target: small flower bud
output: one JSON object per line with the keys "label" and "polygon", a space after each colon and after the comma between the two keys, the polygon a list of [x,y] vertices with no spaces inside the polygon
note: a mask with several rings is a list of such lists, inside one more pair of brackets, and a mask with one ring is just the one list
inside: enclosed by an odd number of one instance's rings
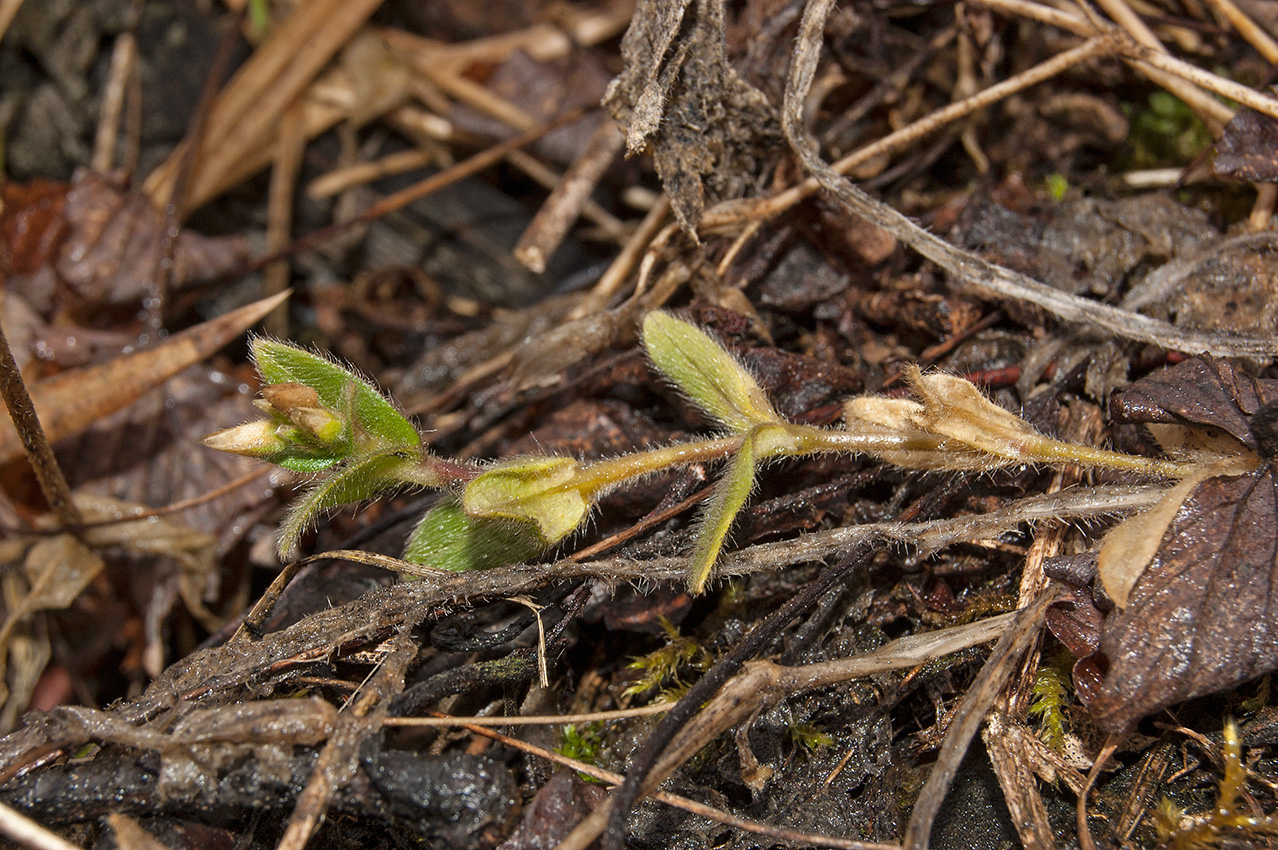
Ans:
{"label": "small flower bud", "polygon": [[269,459],[288,449],[290,444],[279,434],[276,424],[268,420],[257,420],[239,426],[219,431],[204,437],[202,441],[205,446],[221,451],[252,457]]}

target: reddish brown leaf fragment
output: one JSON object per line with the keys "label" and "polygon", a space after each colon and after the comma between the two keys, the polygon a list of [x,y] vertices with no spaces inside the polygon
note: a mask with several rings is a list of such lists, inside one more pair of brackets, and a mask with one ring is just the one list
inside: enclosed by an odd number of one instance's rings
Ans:
{"label": "reddish brown leaf fragment", "polygon": [[1073,595],[1050,607],[1045,615],[1046,625],[1055,637],[1077,658],[1084,658],[1094,653],[1098,647],[1103,619],[1103,615],[1093,602],[1090,588],[1070,588]]}
{"label": "reddish brown leaf fragment", "polygon": [[1217,176],[1234,178],[1250,182],[1278,182],[1278,121],[1253,110],[1244,108],[1240,110],[1225,128],[1215,147],[1213,170]]}
{"label": "reddish brown leaf fragment", "polygon": [[[1133,588],[1126,608],[1109,614],[1099,645],[1109,670],[1094,691],[1077,685],[1098,725],[1113,732],[1130,728],[1142,717],[1170,705],[1207,694],[1229,690],[1250,679],[1278,669],[1278,501],[1278,477],[1273,464],[1267,464],[1252,474],[1209,478],[1186,499],[1166,532],[1159,552]],[[1104,670],[1104,660],[1095,659],[1094,669]]]}
{"label": "reddish brown leaf fragment", "polygon": [[68,227],[63,217],[68,185],[44,180],[35,180],[25,184],[5,183],[0,190],[0,270],[6,277],[16,274],[28,274],[51,262],[66,235]]}
{"label": "reddish brown leaf fragment", "polygon": [[1239,371],[1227,361],[1211,358],[1195,357],[1162,372],[1150,376],[1115,394],[1111,400],[1111,415],[1117,421],[1207,426],[1222,429],[1256,452],[1260,447],[1253,431],[1252,419],[1265,405],[1278,401],[1278,380],[1253,378]]}
{"label": "reddish brown leaf fragment", "polygon": [[600,804],[605,795],[602,787],[581,782],[572,771],[560,770],[555,773],[524,808],[519,825],[511,836],[500,846],[500,850],[552,850],[572,829],[579,821]]}

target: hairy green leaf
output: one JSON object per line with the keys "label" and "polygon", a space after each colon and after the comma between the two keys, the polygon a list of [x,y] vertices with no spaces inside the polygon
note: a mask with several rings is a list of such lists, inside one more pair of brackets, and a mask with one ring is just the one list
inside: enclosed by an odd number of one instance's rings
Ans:
{"label": "hairy green leaf", "polygon": [[347,418],[357,448],[372,442],[395,450],[420,449],[420,437],[415,427],[374,386],[351,369],[328,358],[280,341],[259,337],[251,342],[254,363],[266,384],[301,384],[314,390],[322,406]]}
{"label": "hairy green leaf", "polygon": [[658,369],[708,414],[735,431],[744,432],[756,425],[782,421],[753,377],[729,352],[702,330],[667,313],[654,311],[645,316],[642,329],[644,343],[649,356]]}
{"label": "hairy green leaf", "polygon": [[755,440],[747,437],[736,455],[732,458],[719,481],[703,516],[694,553],[689,564],[687,584],[694,595],[702,594],[708,578],[734,521],[753,489],[757,460]]}
{"label": "hairy green leaf", "polygon": [[364,500],[402,483],[404,476],[398,472],[404,467],[413,464],[416,460],[388,450],[340,466],[322,479],[310,489],[291,507],[279,531],[278,550],[281,558],[288,558],[305,528],[321,513],[348,503]]}
{"label": "hairy green leaf", "polygon": [[546,548],[535,525],[531,522],[470,516],[463,509],[460,498],[450,495],[424,515],[409,537],[403,557],[407,561],[456,572],[488,568],[526,561]]}

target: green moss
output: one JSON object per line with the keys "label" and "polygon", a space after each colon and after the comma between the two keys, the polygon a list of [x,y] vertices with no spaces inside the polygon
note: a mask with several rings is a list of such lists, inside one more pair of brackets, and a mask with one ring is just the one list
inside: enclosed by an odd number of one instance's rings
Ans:
{"label": "green moss", "polygon": [[1063,175],[1057,172],[1053,172],[1044,179],[1045,188],[1051,198],[1056,201],[1062,200],[1065,196],[1070,186],[1068,179]]}
{"label": "green moss", "polygon": [[1143,107],[1129,105],[1126,110],[1132,115],[1128,141],[1131,150],[1127,168],[1140,169],[1181,166],[1186,165],[1211,145],[1212,137],[1207,128],[1184,102],[1163,90],[1151,94]]}
{"label": "green moss", "polygon": [[789,731],[792,742],[799,747],[811,753],[815,752],[834,743],[834,739],[829,735],[820,731],[814,726],[810,724],[803,723],[791,725]]}
{"label": "green moss", "polygon": [[1032,701],[1028,709],[1028,715],[1038,721],[1038,735],[1057,752],[1064,752],[1067,724],[1064,708],[1070,701],[1070,681],[1061,659],[1058,655],[1050,662],[1039,667],[1031,691]]}
{"label": "green moss", "polygon": [[666,634],[666,644],[650,653],[633,659],[627,669],[641,671],[641,678],[623,691],[623,696],[636,696],[655,691],[654,701],[661,702],[677,699],[689,686],[680,676],[684,668],[702,672],[710,667],[712,660],[706,649],[693,639],[682,636],[677,628],[665,618],[661,618],[661,625]]}

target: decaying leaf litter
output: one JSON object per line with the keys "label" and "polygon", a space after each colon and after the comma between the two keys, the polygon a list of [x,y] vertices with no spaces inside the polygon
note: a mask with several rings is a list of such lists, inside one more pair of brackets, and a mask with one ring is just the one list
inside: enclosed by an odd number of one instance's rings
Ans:
{"label": "decaying leaf litter", "polygon": [[[40,128],[11,122],[13,178],[5,190],[5,331],[65,473],[34,486],[20,460],[6,472],[8,724],[28,705],[124,703],[32,713],[3,743],[5,831],[20,829],[22,812],[79,840],[176,845],[431,842],[468,846],[739,845],[914,846],[1257,843],[1270,834],[1273,493],[1270,145],[1275,103],[1262,86],[1278,54],[1264,4],[1055,7],[1017,2],[925,6],[750,4],[736,10],[708,1],[504,13],[445,5],[425,19],[390,5],[311,2],[264,30],[251,14],[220,36],[207,22],[208,98],[190,98],[187,140],[171,150],[132,116],[164,56],[148,52],[146,19],[20,9],[5,40],[37,55],[72,55],[94,26],[114,39],[87,144],[98,172],[122,162],[124,177],[71,177],[20,144]],[[664,307],[730,349],[766,391],[756,416],[801,427],[847,428],[846,412],[936,432],[984,454],[1033,434],[1193,466],[1180,480],[1081,469],[1074,454],[960,476],[957,465],[827,454],[775,462],[728,501],[711,495],[719,464],[700,459],[597,498],[586,525],[535,562],[389,584],[407,530],[430,505],[411,492],[324,520],[302,551],[345,554],[303,560],[293,585],[235,625],[277,565],[269,551],[286,494],[265,490],[266,470],[194,449],[200,436],[251,418],[254,380],[232,348],[212,369],[188,366],[208,354],[155,340],[217,316],[291,284],[294,295],[267,327],[356,362],[415,416],[431,454],[462,465],[517,457],[518,481],[543,481],[549,455],[588,464],[712,437],[727,418],[694,389],[681,400],[637,345],[644,319]],[[89,88],[50,60],[49,82],[7,96],[9,115],[90,101]],[[714,497],[710,526],[727,546],[700,596],[681,590],[699,533],[694,506]],[[974,379],[1018,420],[982,401],[933,403],[911,363]],[[422,724],[436,714],[526,716],[491,744]],[[310,397],[278,395],[290,425],[323,437]],[[624,784],[610,795],[552,764],[557,751],[596,763],[571,766]],[[243,237],[266,224],[264,274],[243,275]],[[684,692],[662,721],[609,711]],[[690,642],[714,663],[680,666],[664,648]],[[153,361],[188,370],[131,408],[155,381]],[[526,519],[542,520],[545,497],[519,498]],[[636,802],[664,779],[660,802]],[[422,184],[394,174],[434,169]]]}

